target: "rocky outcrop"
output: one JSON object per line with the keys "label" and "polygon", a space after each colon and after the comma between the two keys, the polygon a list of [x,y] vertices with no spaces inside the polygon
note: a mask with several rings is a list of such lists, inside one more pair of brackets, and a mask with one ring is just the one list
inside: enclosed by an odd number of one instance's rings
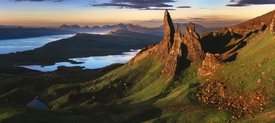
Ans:
{"label": "rocky outcrop", "polygon": [[211,75],[217,70],[222,67],[222,65],[220,61],[217,60],[219,59],[215,58],[219,56],[216,55],[216,56],[210,53],[206,53],[206,55],[205,59],[202,63],[202,67],[198,70],[198,75],[200,76],[204,76]]}
{"label": "rocky outcrop", "polygon": [[185,60],[187,55],[184,54],[187,54],[187,50],[186,47],[183,42],[182,36],[180,32],[181,32],[178,26],[176,32],[174,36],[174,42],[172,47],[169,53],[169,56],[166,63],[164,68],[162,72],[162,76],[164,76],[168,73],[173,72],[172,74],[174,74],[178,72],[182,69],[183,69],[184,60]]}
{"label": "rocky outcrop", "polygon": [[167,10],[166,9],[164,16],[164,40],[159,43],[158,45],[154,46],[152,46],[142,49],[143,50],[131,60],[130,59],[129,65],[130,65],[134,63],[147,57],[149,57],[153,56],[155,61],[162,61],[165,65],[162,71],[161,77],[165,77],[163,76],[169,75],[173,76],[183,70],[190,64],[190,60],[194,61],[197,60],[203,60],[204,56],[204,53],[201,47],[199,40],[200,40],[199,36],[195,31],[195,26],[194,24],[190,22],[185,31],[185,36],[183,36],[182,37],[180,28],[178,26],[176,31],[177,32],[175,32],[171,17]]}
{"label": "rocky outcrop", "polygon": [[171,17],[170,16],[169,12],[166,9],[164,16],[164,40],[159,43],[156,47],[156,49],[155,47],[156,53],[155,60],[161,60],[165,59],[169,56],[169,52],[172,47],[174,40],[173,42],[174,36],[174,34],[175,32]]}
{"label": "rocky outcrop", "polygon": [[165,40],[169,40],[172,41],[174,36],[175,31],[174,26],[172,22],[171,16],[170,15],[168,11],[166,10],[165,9],[164,22],[164,38]]}
{"label": "rocky outcrop", "polygon": [[199,41],[199,36],[195,31],[195,26],[194,24],[190,22],[185,31],[185,36],[183,36],[181,35],[179,27],[177,27],[177,29],[173,37],[173,44],[170,50],[169,51],[169,56],[166,61],[165,66],[162,72],[162,76],[164,76],[170,73],[173,75],[177,74],[178,73],[182,70],[186,68],[187,65],[189,60],[193,60],[194,61],[199,60],[203,60],[205,55],[201,47],[201,45]]}
{"label": "rocky outcrop", "polygon": [[184,39],[184,43],[187,47],[188,51],[188,54],[187,59],[194,60],[203,60],[204,58],[204,53],[201,47],[201,45],[199,41],[200,39],[199,35],[195,32],[195,26],[194,24],[190,22],[185,31],[185,35],[183,39]]}
{"label": "rocky outcrop", "polygon": [[141,49],[138,54],[127,63],[129,66],[130,66],[138,61],[139,61],[147,57],[153,56],[151,55],[154,53],[154,49],[155,45],[153,44],[154,45],[150,45]]}

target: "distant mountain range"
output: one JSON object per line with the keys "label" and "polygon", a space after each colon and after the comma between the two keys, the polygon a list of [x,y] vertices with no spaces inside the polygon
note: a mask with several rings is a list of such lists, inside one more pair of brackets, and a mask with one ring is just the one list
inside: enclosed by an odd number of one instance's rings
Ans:
{"label": "distant mountain range", "polygon": [[26,28],[11,26],[4,26],[7,28],[1,28],[1,25],[0,27],[0,40],[11,39],[16,39],[25,38],[36,37],[52,35],[67,34],[74,34],[78,32],[71,30],[62,30],[54,28]]}
{"label": "distant mountain range", "polygon": [[0,28],[19,28],[21,26],[14,25],[10,25],[8,26],[4,25],[0,25]]}
{"label": "distant mountain range", "polygon": [[[159,27],[153,28],[143,27],[139,25],[127,24],[119,23],[121,24],[113,25],[105,25],[101,27],[99,26],[95,26],[91,27],[87,26],[81,27],[78,25],[68,25],[64,24],[57,28],[51,28],[39,27],[41,28],[35,27],[28,27],[16,25],[7,26],[5,25],[0,25],[0,40],[9,39],[15,39],[24,38],[35,37],[51,35],[66,34],[89,32],[104,33],[109,33],[110,31],[114,31],[121,30],[139,33],[158,35],[162,36],[164,33],[164,24]],[[222,29],[223,28],[207,28],[201,25],[197,24],[195,24],[196,30],[199,34],[203,34],[207,32],[215,32]],[[177,25],[181,29],[181,33],[184,34],[184,32],[188,24],[189,23],[174,23],[175,29]]]}
{"label": "distant mountain range", "polygon": [[[159,35],[163,35],[164,31],[163,32],[164,26],[165,25],[161,25],[160,27],[153,28],[143,27],[139,25],[127,24],[119,23],[121,24],[113,25],[105,25],[101,27],[99,26],[88,27],[90,26],[81,27],[78,25],[68,25],[64,24],[57,28],[60,29],[65,30],[82,31],[99,32],[107,32],[105,33],[112,31],[124,29],[122,30],[129,30],[127,31],[142,33]],[[208,32],[212,32],[217,31],[222,29],[222,27],[220,28],[207,28],[201,25],[197,24],[195,24],[196,28],[196,31],[200,34],[202,34]],[[174,23],[175,29],[177,25],[182,30],[182,34],[183,33],[188,25],[188,23]]]}

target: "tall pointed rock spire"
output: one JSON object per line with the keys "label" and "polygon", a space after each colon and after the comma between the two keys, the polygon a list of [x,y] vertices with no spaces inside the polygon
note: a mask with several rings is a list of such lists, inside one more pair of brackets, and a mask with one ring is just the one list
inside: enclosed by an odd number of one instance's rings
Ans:
{"label": "tall pointed rock spire", "polygon": [[168,11],[166,10],[164,14],[164,40],[160,42],[157,46],[156,51],[155,60],[162,60],[169,56],[170,48],[171,50],[174,41],[174,37],[175,31],[174,26],[172,22],[172,20]]}
{"label": "tall pointed rock spire", "polygon": [[171,40],[173,40],[173,38],[175,31],[173,23],[169,13],[168,10],[165,10],[164,19],[164,39]]}

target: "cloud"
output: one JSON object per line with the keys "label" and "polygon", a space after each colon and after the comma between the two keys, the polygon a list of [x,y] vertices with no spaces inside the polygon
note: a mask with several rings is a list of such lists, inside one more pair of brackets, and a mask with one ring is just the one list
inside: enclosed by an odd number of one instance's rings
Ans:
{"label": "cloud", "polygon": [[207,20],[204,18],[190,18],[188,19],[197,20]]}
{"label": "cloud", "polygon": [[58,2],[62,2],[64,0],[11,0],[9,1],[20,2],[26,1],[35,2],[40,2],[49,1]]}
{"label": "cloud", "polygon": [[[252,5],[267,4],[275,4],[275,0],[240,0],[235,4],[227,4],[226,6],[234,7],[247,6]],[[236,0],[230,0],[230,2],[236,2]]]}
{"label": "cloud", "polygon": [[179,6],[176,8],[191,8],[191,6]]}
{"label": "cloud", "polygon": [[[168,3],[175,2],[175,0],[111,0],[110,2],[104,3],[95,4],[95,2],[89,5],[96,7],[110,7],[110,6],[122,8],[130,8],[134,9],[149,10],[164,10],[163,7],[173,7],[173,5],[166,4]],[[169,10],[174,10],[172,9],[171,9]]]}

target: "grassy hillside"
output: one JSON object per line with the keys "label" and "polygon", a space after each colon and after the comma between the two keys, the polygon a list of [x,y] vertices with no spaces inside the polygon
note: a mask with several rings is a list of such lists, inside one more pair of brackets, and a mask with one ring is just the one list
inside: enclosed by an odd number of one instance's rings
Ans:
{"label": "grassy hillside", "polygon": [[[21,74],[2,74],[1,82],[0,121],[4,123],[9,122],[114,122],[200,122],[274,122],[275,110],[274,74],[275,60],[274,47],[275,49],[275,36],[266,32],[258,32],[253,34],[248,38],[243,40],[248,44],[239,51],[235,61],[224,63],[224,67],[211,76],[201,77],[197,77],[197,72],[200,67],[201,62],[193,62],[191,66],[185,70],[178,76],[174,77],[168,76],[164,77],[160,77],[163,67],[166,64],[160,61],[154,61],[153,57],[148,57],[130,66],[126,64],[106,74],[109,69],[101,74],[96,76],[102,76],[99,78],[87,77],[93,75],[90,71],[77,72],[59,71],[44,73],[37,72]],[[41,101],[45,102],[52,110],[42,110],[30,108],[23,106],[28,102],[38,95]]]}

